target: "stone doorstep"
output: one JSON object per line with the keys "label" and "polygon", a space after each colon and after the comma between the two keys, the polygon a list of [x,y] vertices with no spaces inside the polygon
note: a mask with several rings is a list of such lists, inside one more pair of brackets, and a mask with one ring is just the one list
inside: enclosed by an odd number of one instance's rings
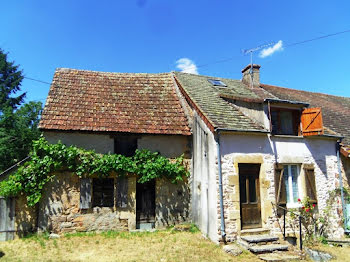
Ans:
{"label": "stone doorstep", "polygon": [[276,244],[268,244],[270,245],[265,245],[257,246],[259,245],[250,246],[249,245],[248,250],[254,253],[270,253],[276,251],[287,251],[288,249],[288,245]]}
{"label": "stone doorstep", "polygon": [[269,229],[261,228],[255,228],[253,229],[245,229],[240,231],[240,235],[242,236],[255,235],[267,235],[271,232],[270,231]]}
{"label": "stone doorstep", "polygon": [[267,235],[250,235],[246,236],[241,236],[241,239],[245,241],[250,244],[255,244],[263,242],[267,243],[268,242],[274,242],[279,240],[279,237],[275,236]]}

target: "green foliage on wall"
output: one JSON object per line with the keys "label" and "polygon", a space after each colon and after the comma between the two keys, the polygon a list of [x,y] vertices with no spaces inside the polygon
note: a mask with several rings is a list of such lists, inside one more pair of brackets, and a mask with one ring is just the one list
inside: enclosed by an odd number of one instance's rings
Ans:
{"label": "green foliage on wall", "polygon": [[31,160],[27,162],[8,178],[0,183],[0,195],[7,197],[16,196],[22,192],[26,195],[29,206],[33,206],[40,201],[42,195],[42,191],[46,183],[53,180],[55,176],[55,172],[66,170],[70,171],[81,177],[99,176],[100,178],[109,177],[113,171],[119,176],[125,176],[131,174],[135,174],[138,178],[138,183],[144,183],[156,178],[167,178],[173,183],[183,180],[189,174],[183,163],[183,156],[171,161],[167,158],[162,156],[158,153],[153,153],[147,150],[137,150],[134,156],[130,157],[116,154],[98,154],[94,151],[90,151],[78,148],[74,146],[66,146],[60,142],[56,144],[49,144],[42,136],[40,139],[33,142],[33,148],[31,154]]}

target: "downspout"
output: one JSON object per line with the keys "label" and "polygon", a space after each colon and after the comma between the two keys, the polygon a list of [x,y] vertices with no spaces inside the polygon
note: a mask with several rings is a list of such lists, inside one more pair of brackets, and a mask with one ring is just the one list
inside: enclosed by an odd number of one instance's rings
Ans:
{"label": "downspout", "polygon": [[220,206],[221,224],[221,235],[223,243],[227,244],[226,243],[226,236],[225,227],[224,212],[223,197],[223,193],[222,174],[221,158],[220,139],[220,132],[221,131],[217,130],[217,156],[218,160],[219,184]]}
{"label": "downspout", "polygon": [[346,207],[344,199],[343,181],[342,177],[340,161],[340,151],[341,145],[340,147],[341,140],[341,139],[337,141],[337,156],[338,168],[339,178],[341,194],[341,200],[343,213],[344,221],[344,230],[347,234],[349,231],[348,229],[347,231],[346,224],[347,216]]}

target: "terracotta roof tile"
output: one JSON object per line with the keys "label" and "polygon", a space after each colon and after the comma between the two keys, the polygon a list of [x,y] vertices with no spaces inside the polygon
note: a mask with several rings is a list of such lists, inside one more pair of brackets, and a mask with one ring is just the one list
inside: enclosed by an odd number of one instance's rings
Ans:
{"label": "terracotta roof tile", "polygon": [[39,126],[42,129],[122,132],[138,133],[169,134],[190,135],[190,129],[184,111],[176,94],[171,73],[153,74],[111,73],[69,69],[57,69],[55,73]]}

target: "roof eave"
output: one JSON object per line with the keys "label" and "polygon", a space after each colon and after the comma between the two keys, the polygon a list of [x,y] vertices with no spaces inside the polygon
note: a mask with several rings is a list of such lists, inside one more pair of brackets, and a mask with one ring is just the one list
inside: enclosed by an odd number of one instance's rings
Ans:
{"label": "roof eave", "polygon": [[253,133],[266,134],[270,133],[269,131],[265,130],[246,129],[240,129],[224,128],[215,128],[215,132],[221,132],[219,131],[227,132],[231,132],[238,133],[236,132],[247,133]]}
{"label": "roof eave", "polygon": [[285,103],[297,105],[301,105],[307,107],[311,104],[308,103],[299,101],[286,100],[282,99],[266,98],[265,100],[264,98],[264,102],[281,103]]}

